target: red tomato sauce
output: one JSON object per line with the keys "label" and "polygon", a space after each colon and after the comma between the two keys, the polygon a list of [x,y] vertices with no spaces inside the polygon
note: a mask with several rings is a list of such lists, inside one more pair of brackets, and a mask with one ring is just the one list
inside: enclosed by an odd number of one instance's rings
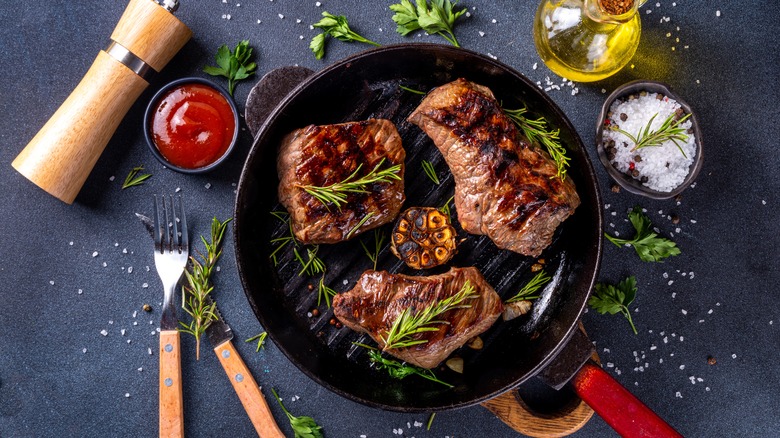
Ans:
{"label": "red tomato sauce", "polygon": [[195,169],[209,165],[222,157],[232,142],[236,127],[233,110],[227,100],[218,90],[203,84],[191,83],[176,87],[161,98],[151,117],[151,133],[156,147],[166,160],[177,167]]}

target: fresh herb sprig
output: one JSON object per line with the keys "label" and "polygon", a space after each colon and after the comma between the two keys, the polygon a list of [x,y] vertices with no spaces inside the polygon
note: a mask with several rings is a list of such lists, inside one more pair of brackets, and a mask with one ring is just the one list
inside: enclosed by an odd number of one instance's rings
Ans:
{"label": "fresh herb sprig", "polygon": [[366,254],[369,259],[373,264],[373,269],[376,270],[378,258],[387,237],[386,233],[384,231],[377,228],[378,229],[374,229],[373,238],[373,250],[369,250],[368,246],[366,245],[364,241],[360,242]]}
{"label": "fresh herb sprig", "polygon": [[346,17],[341,15],[337,16],[323,10],[321,19],[312,26],[323,30],[323,32],[315,36],[310,43],[310,48],[315,55],[315,59],[322,59],[325,54],[325,44],[326,36],[330,36],[344,42],[357,42],[369,44],[375,46],[381,46],[377,43],[367,39],[351,30]]}
{"label": "fresh herb sprig", "polygon": [[346,235],[345,238],[348,239],[352,237],[356,231],[366,223],[370,218],[374,216],[374,212],[370,212],[364,216],[363,217]]}
{"label": "fresh herb sprig", "polygon": [[225,76],[228,80],[228,91],[232,97],[237,82],[247,78],[255,73],[256,67],[256,63],[250,61],[253,50],[249,45],[249,40],[241,40],[232,53],[226,44],[219,47],[215,58],[218,66],[205,66],[203,70],[206,73],[213,76]]}
{"label": "fresh herb sprig", "polygon": [[381,370],[386,370],[391,377],[400,380],[411,375],[416,375],[423,378],[443,385],[452,388],[452,385],[437,378],[432,370],[425,369],[397,361],[397,360],[389,358],[383,356],[381,351],[373,347],[359,343],[353,344],[368,349],[369,360]]}
{"label": "fresh herb sprig", "polygon": [[596,284],[593,295],[589,298],[588,302],[589,306],[601,314],[612,314],[621,313],[628,321],[634,333],[637,334],[636,328],[632,320],[628,306],[634,301],[637,291],[636,278],[630,275],[616,286],[603,283]]}
{"label": "fresh herb sprig", "polygon": [[275,389],[271,388],[272,393],[288,418],[289,421],[294,433],[295,438],[323,438],[322,428],[320,427],[312,417],[304,416],[296,417],[289,412],[282,402]]}
{"label": "fresh herb sprig", "polygon": [[436,184],[436,185],[440,185],[441,183],[436,173],[436,171],[432,163],[426,160],[422,160],[421,165],[422,169],[432,182]]}
{"label": "fresh herb sprig", "polygon": [[265,341],[267,337],[267,332],[264,331],[250,338],[245,340],[245,342],[257,342],[257,345],[256,352],[260,352],[260,349],[264,349]]}
{"label": "fresh herb sprig", "polygon": [[426,425],[426,430],[429,431],[430,431],[433,421],[436,415],[436,412],[432,412],[430,415]]}
{"label": "fresh herb sprig", "polygon": [[207,241],[205,237],[200,237],[205,246],[206,254],[199,254],[203,262],[197,260],[194,256],[190,256],[190,270],[184,272],[187,284],[182,287],[182,308],[192,318],[188,325],[180,321],[180,331],[194,336],[196,340],[196,360],[199,360],[200,340],[202,335],[212,322],[218,319],[215,309],[217,304],[212,300],[210,304],[206,297],[214,290],[210,280],[215,266],[222,253],[222,242],[228,224],[232,219],[221,222],[214,217],[211,226],[211,242]]}
{"label": "fresh herb sprig", "polygon": [[415,339],[415,335],[426,332],[436,331],[440,329],[434,325],[444,324],[448,322],[435,319],[440,315],[450,310],[471,307],[464,301],[477,298],[478,294],[469,281],[466,282],[459,292],[447,298],[431,304],[420,310],[411,311],[410,308],[406,308],[400,313],[384,336],[379,335],[384,344],[383,350],[404,348],[429,342],[424,339]]}
{"label": "fresh herb sprig", "polygon": [[324,272],[318,283],[318,298],[317,305],[319,306],[322,300],[326,301],[326,306],[329,308],[331,305],[331,299],[337,294],[335,290],[326,285],[324,281],[325,279],[325,274]]}
{"label": "fresh herb sprig", "polygon": [[363,166],[362,163],[346,178],[342,181],[323,187],[310,185],[297,185],[302,189],[326,206],[333,204],[340,209],[343,205],[347,203],[347,195],[351,193],[366,193],[369,185],[377,183],[387,183],[393,180],[401,180],[399,174],[402,166],[399,164],[380,170],[381,166],[384,164],[385,158],[382,158],[378,164],[366,175],[359,177],[358,176]]}
{"label": "fresh herb sprig", "polygon": [[521,130],[531,143],[537,143],[544,146],[550,156],[556,164],[557,170],[556,176],[562,180],[565,179],[570,159],[566,154],[566,150],[559,139],[560,129],[553,130],[549,128],[546,120],[542,117],[535,119],[530,119],[524,115],[528,112],[527,108],[521,108],[513,110],[502,108],[504,112]]}
{"label": "fresh herb sprig", "polygon": [[142,185],[145,180],[149,179],[153,175],[149,174],[138,174],[144,169],[143,165],[132,168],[122,185],[121,189],[125,190],[124,189],[135,186]]}
{"label": "fresh herb sprig", "polygon": [[685,134],[686,129],[679,126],[690,117],[690,113],[676,120],[676,114],[669,115],[657,130],[650,131],[652,123],[658,113],[655,113],[649,120],[644,129],[640,129],[636,136],[620,129],[618,125],[611,125],[611,129],[624,135],[630,139],[634,144],[633,151],[646,147],[658,147],[663,145],[667,141],[672,141],[684,157],[688,158],[678,142],[684,142],[688,140],[688,136]]}
{"label": "fresh herb sprig", "polygon": [[642,261],[651,262],[660,262],[667,257],[679,255],[681,252],[674,242],[669,239],[661,237],[651,230],[651,223],[649,218],[644,214],[638,205],[628,215],[629,219],[636,231],[635,236],[631,239],[621,239],[604,233],[605,237],[616,246],[621,247],[627,244],[633,246]]}
{"label": "fresh herb sprig", "polygon": [[288,225],[289,234],[276,238],[270,240],[271,244],[275,246],[269,257],[273,260],[274,266],[278,266],[278,253],[287,245],[291,243],[297,248],[297,240],[294,235],[291,222],[287,213],[279,211],[272,211],[271,214],[282,222]]}
{"label": "fresh herb sprig", "polygon": [[326,272],[326,264],[316,255],[319,249],[319,245],[315,245],[312,247],[307,247],[306,250],[307,258],[305,261],[296,248],[294,248],[294,255],[302,267],[298,274],[299,277],[305,274],[308,276],[312,276]]}
{"label": "fresh herb sprig", "polygon": [[535,295],[539,289],[551,280],[551,277],[543,270],[541,270],[526,284],[521,288],[519,292],[512,297],[505,301],[508,303],[527,300],[539,299],[539,295]]}
{"label": "fresh herb sprig", "polygon": [[439,211],[446,215],[451,219],[451,209],[450,204],[454,199],[454,195],[447,200],[443,206],[439,208]]}
{"label": "fresh herb sprig", "polygon": [[424,95],[426,94],[426,92],[419,90],[414,89],[406,86],[400,85],[399,84],[399,88],[405,91],[413,93],[413,94]]}
{"label": "fresh herb sprig", "polygon": [[431,35],[436,34],[442,37],[456,47],[460,46],[454,34],[454,28],[456,20],[468,11],[464,8],[458,11],[454,10],[457,2],[453,4],[450,0],[429,0],[416,0],[416,6],[409,0],[401,0],[400,2],[389,7],[395,13],[391,19],[397,24],[396,31],[403,36],[420,29]]}

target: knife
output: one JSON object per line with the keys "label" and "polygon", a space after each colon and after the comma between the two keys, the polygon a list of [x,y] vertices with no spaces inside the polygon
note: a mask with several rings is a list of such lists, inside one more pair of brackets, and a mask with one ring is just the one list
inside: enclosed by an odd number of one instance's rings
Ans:
{"label": "knife", "polygon": [[284,438],[284,434],[280,430],[260,389],[254,378],[232,343],[233,332],[222,316],[211,297],[207,295],[205,300],[208,306],[214,305],[214,311],[218,319],[212,320],[206,329],[206,334],[216,354],[256,431],[261,438]]}

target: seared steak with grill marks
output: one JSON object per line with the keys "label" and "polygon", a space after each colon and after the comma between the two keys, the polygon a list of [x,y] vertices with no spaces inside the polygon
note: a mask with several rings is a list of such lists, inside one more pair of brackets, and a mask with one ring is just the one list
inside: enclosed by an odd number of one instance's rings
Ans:
{"label": "seared steak with grill marks", "polygon": [[[387,120],[372,120],[320,126],[311,125],[294,131],[283,139],[277,158],[277,169],[280,181],[278,192],[279,199],[289,212],[294,234],[298,240],[305,244],[336,243],[358,235],[363,232],[390,222],[397,216],[404,201],[404,186],[403,179],[405,154],[400,137],[393,123]],[[364,193],[348,193],[346,204],[340,208],[330,202],[327,206],[305,191],[302,186],[326,187],[345,180],[362,165],[354,180],[371,172],[384,159],[380,171],[400,163],[399,180],[376,183],[367,186]],[[367,220],[360,224],[367,215]]]}
{"label": "seared steak with grill marks", "polygon": [[386,351],[404,361],[428,369],[435,367],[466,342],[489,328],[504,310],[501,299],[475,267],[465,268],[452,268],[447,273],[425,277],[417,277],[370,270],[364,272],[353,289],[335,296],[333,300],[334,315],[346,326],[354,330],[368,333],[383,349],[386,345],[382,339],[402,312],[407,308],[413,314],[431,305],[457,294],[468,281],[478,295],[464,302],[468,307],[452,309],[434,318],[447,323],[431,325],[440,329],[414,335],[416,339],[422,339],[428,342],[404,348],[391,348]]}
{"label": "seared steak with grill marks", "polygon": [[489,89],[462,78],[432,90],[407,120],[418,125],[434,142],[443,155],[453,174],[455,183],[455,204],[461,226],[469,233],[487,235],[498,247],[530,256],[537,256],[550,244],[554,232],[558,225],[571,215],[580,202],[572,180],[568,177],[563,181],[555,176],[557,172],[556,163],[540,147],[531,144],[505,114]]}

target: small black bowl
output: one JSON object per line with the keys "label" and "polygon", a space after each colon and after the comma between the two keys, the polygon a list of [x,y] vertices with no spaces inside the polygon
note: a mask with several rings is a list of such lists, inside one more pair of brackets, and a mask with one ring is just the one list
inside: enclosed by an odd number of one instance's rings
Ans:
{"label": "small black bowl", "polygon": [[[703,163],[703,152],[701,132],[698,120],[691,107],[676,94],[671,91],[669,86],[660,82],[645,80],[637,80],[625,84],[617,88],[608,96],[603,105],[598,120],[596,130],[596,145],[599,158],[609,174],[619,185],[629,192],[660,200],[673,198],[689,187],[699,174]],[[606,154],[602,140],[604,125],[609,109],[615,100],[626,98],[630,95],[638,93],[642,91],[659,93],[669,97],[678,102],[686,114],[690,114],[691,126],[694,132],[696,147],[696,155],[687,176],[679,186],[668,192],[656,191],[645,186],[639,181],[621,172],[612,165]]]}
{"label": "small black bowl", "polygon": [[[187,174],[197,174],[209,172],[225,161],[234,148],[237,141],[238,135],[240,129],[239,120],[239,113],[234,101],[228,92],[215,83],[209,80],[197,77],[186,77],[171,82],[161,88],[153,97],[147,106],[144,116],[143,128],[146,141],[153,155],[165,166],[175,171]],[[198,168],[185,168],[174,165],[161,154],[154,142],[151,131],[151,117],[159,101],[163,97],[171,90],[185,84],[192,84],[194,83],[209,86],[219,92],[226,100],[231,108],[233,114],[235,127],[232,140],[230,144],[221,157],[209,164]]]}

